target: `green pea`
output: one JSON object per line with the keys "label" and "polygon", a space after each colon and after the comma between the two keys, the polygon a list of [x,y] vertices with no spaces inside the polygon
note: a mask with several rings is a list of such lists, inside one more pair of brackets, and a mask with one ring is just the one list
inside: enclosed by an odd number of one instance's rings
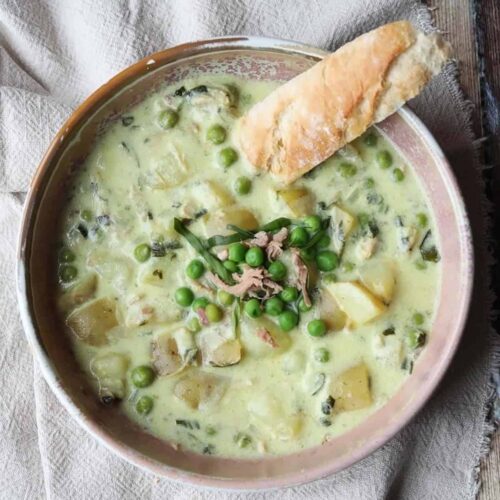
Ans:
{"label": "green pea", "polygon": [[216,323],[222,320],[223,316],[223,313],[221,309],[215,304],[210,303],[206,306],[205,310],[206,316],[210,323]]}
{"label": "green pea", "polygon": [[279,298],[275,296],[271,298],[265,302],[265,311],[268,315],[272,316],[276,316],[280,315],[283,311],[284,307],[284,305],[283,301]]}
{"label": "green pea", "polygon": [[418,326],[422,325],[423,324],[425,319],[423,315],[423,314],[417,312],[417,313],[414,314],[412,318],[414,324]]}
{"label": "green pea", "polygon": [[155,378],[155,373],[151,367],[146,365],[142,365],[137,367],[132,370],[131,375],[131,380],[135,387],[140,388],[144,388],[150,386],[153,382]]}
{"label": "green pea", "polygon": [[235,163],[237,161],[238,157],[238,153],[234,149],[230,147],[227,147],[219,151],[218,158],[220,165],[224,167],[228,167]]}
{"label": "green pea", "polygon": [[333,283],[337,282],[337,277],[335,273],[331,272],[330,272],[323,275],[322,278],[325,283]]}
{"label": "green pea", "polygon": [[261,316],[262,312],[260,304],[258,300],[254,298],[252,298],[245,303],[244,309],[246,314],[251,318],[257,318]]}
{"label": "green pea", "polygon": [[371,147],[375,147],[377,144],[378,140],[377,136],[373,133],[370,133],[366,135],[365,136],[363,140],[363,141],[365,145]]}
{"label": "green pea", "polygon": [[279,325],[282,330],[287,332],[293,329],[298,323],[299,317],[298,319],[298,314],[290,310],[288,310],[281,313],[278,318]]}
{"label": "green pea", "polygon": [[331,237],[326,234],[324,234],[316,244],[316,247],[320,249],[323,249],[329,247],[331,243]]}
{"label": "green pea", "polygon": [[315,350],[314,355],[314,359],[319,362],[321,363],[325,363],[329,361],[330,359],[330,352],[325,348],[319,348]]}
{"label": "green pea", "polygon": [[245,261],[245,257],[248,250],[246,246],[241,243],[232,243],[228,248],[228,258],[232,261],[236,262],[241,263]]}
{"label": "green pea", "polygon": [[316,257],[316,262],[317,266],[321,271],[326,272],[331,271],[337,268],[339,263],[338,255],[334,252],[329,250],[325,250],[318,253]]}
{"label": "green pea", "polygon": [[428,223],[428,218],[426,214],[424,213],[418,213],[417,216],[416,215],[418,225],[423,228],[427,227]]}
{"label": "green pea", "polygon": [[308,248],[306,249],[301,249],[300,252],[300,256],[303,261],[309,263],[314,261],[316,257],[316,253],[317,253],[315,248]]}
{"label": "green pea", "polygon": [[319,319],[315,319],[315,320],[310,321],[307,326],[308,334],[314,337],[321,337],[325,335],[327,330],[326,324],[323,320]]}
{"label": "green pea", "polygon": [[407,337],[407,342],[409,347],[413,349],[415,349],[421,347],[425,344],[426,338],[426,333],[421,330],[417,329],[413,329],[408,332]]}
{"label": "green pea", "polygon": [[199,319],[195,317],[192,317],[187,323],[187,328],[190,332],[195,333],[199,333],[197,332],[201,331],[201,325]]}
{"label": "green pea", "polygon": [[226,132],[225,128],[218,124],[215,124],[208,128],[206,136],[208,141],[216,145],[222,144],[226,138]]}
{"label": "green pea", "polygon": [[306,305],[306,304],[303,298],[301,298],[299,302],[298,307],[300,312],[305,313],[311,310],[312,309],[312,305],[310,306]]}
{"label": "green pea", "polygon": [[205,272],[205,268],[204,263],[197,259],[193,259],[188,265],[186,269],[186,273],[189,278],[196,280],[200,278],[204,273]]}
{"label": "green pea", "polygon": [[396,182],[401,182],[404,180],[405,176],[404,172],[400,169],[399,168],[395,168],[392,173],[393,179]]}
{"label": "green pea", "polygon": [[368,189],[370,189],[374,187],[375,183],[373,179],[371,178],[366,178],[364,182],[364,187]]}
{"label": "green pea", "polygon": [[298,247],[304,246],[309,240],[309,234],[305,228],[300,226],[295,228],[291,231],[290,238],[290,245]]}
{"label": "green pea", "polygon": [[368,214],[364,213],[360,213],[357,217],[359,225],[362,226],[367,226],[370,220],[370,216]]}
{"label": "green pea", "polygon": [[193,293],[189,288],[185,287],[181,287],[176,290],[175,295],[175,299],[178,304],[183,307],[188,307],[192,304],[194,299],[194,295]]}
{"label": "green pea", "polygon": [[148,244],[144,243],[143,243],[139,245],[134,249],[134,256],[137,261],[143,263],[147,261],[150,258],[151,254],[151,248]]}
{"label": "green pea", "polygon": [[80,212],[80,215],[83,220],[87,222],[91,222],[93,219],[93,215],[91,211],[87,209],[85,209]]}
{"label": "green pea", "polygon": [[284,263],[280,261],[276,261],[272,263],[268,266],[268,271],[271,277],[274,281],[282,281],[287,276],[287,272],[288,272],[287,268]]}
{"label": "green pea", "polygon": [[136,410],[139,414],[144,415],[146,415],[150,413],[153,408],[154,404],[153,399],[149,396],[143,396],[137,401],[136,406]]}
{"label": "green pea", "polygon": [[247,177],[243,176],[236,178],[235,185],[235,191],[240,195],[244,195],[248,194],[251,190],[252,186],[252,181]]}
{"label": "green pea", "polygon": [[179,119],[179,116],[177,112],[171,109],[166,109],[160,113],[158,121],[160,125],[163,129],[169,129],[174,127],[177,123]]}
{"label": "green pea", "polygon": [[309,231],[314,232],[318,231],[321,227],[322,222],[320,217],[316,215],[311,215],[313,216],[309,216],[304,219],[304,225]]}
{"label": "green pea", "polygon": [[223,262],[223,266],[232,273],[235,273],[239,271],[239,267],[237,263],[231,260],[227,260]]}
{"label": "green pea", "polygon": [[231,305],[234,301],[235,297],[231,294],[223,290],[219,290],[217,296],[219,301],[222,305],[227,306]]}
{"label": "green pea", "polygon": [[251,247],[247,252],[245,256],[245,261],[249,266],[254,267],[258,267],[262,265],[264,261],[264,251],[259,247]]}
{"label": "green pea", "polygon": [[354,176],[357,172],[357,170],[356,166],[350,163],[342,163],[339,168],[341,176],[345,178],[349,178]]}
{"label": "green pea", "polygon": [[59,253],[59,261],[65,263],[69,263],[74,261],[76,257],[75,255],[70,249],[66,248],[62,248]]}
{"label": "green pea", "polygon": [[209,300],[205,297],[197,297],[192,303],[192,308],[195,312],[199,310],[200,309],[205,309],[208,304],[209,304]]}
{"label": "green pea", "polygon": [[390,168],[393,162],[392,155],[386,150],[382,150],[377,153],[376,158],[377,162],[382,169],[386,169]]}
{"label": "green pea", "polygon": [[280,294],[280,297],[284,302],[289,303],[293,302],[297,300],[299,295],[299,291],[295,288],[290,286],[284,288]]}
{"label": "green pea", "polygon": [[65,283],[67,283],[71,282],[75,280],[78,274],[78,271],[76,267],[72,265],[62,265],[59,271],[59,276],[61,281]]}

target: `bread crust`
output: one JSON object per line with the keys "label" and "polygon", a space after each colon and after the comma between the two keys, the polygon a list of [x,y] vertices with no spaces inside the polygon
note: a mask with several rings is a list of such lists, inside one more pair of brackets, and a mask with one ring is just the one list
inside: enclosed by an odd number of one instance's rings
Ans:
{"label": "bread crust", "polygon": [[418,31],[407,21],[398,21],[378,28],[359,37],[339,49],[308,70],[281,86],[252,108],[238,121],[237,140],[248,159],[255,167],[269,171],[285,184],[289,184],[329,157],[336,151],[363,133],[368,127],[390,115],[407,101],[419,93],[428,81],[441,70],[450,55],[450,46],[435,34],[426,35]]}

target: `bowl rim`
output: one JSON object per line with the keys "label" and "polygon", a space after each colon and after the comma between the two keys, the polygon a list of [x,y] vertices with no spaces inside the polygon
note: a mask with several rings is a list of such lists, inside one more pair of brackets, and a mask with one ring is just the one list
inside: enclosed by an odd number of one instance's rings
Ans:
{"label": "bowl rim", "polygon": [[96,110],[98,105],[131,83],[149,72],[168,63],[191,56],[226,50],[239,50],[266,51],[297,54],[319,60],[330,52],[294,41],[263,37],[241,36],[229,36],[196,41],[177,45],[151,54],[122,70],[99,87],[76,108],[55,135],[33,176],[24,205],[17,246],[16,281],[17,296],[23,328],[31,349],[45,380],[59,401],[85,431],[119,457],[147,472],[151,472],[169,479],[204,487],[243,490],[274,489],[299,485],[331,475],[351,466],[372,453],[396,435],[424,406],[437,388],[450,364],[463,334],[471,301],[474,267],[472,235],[464,201],[452,169],[441,148],[423,122],[406,106],[397,111],[405,121],[418,130],[427,146],[439,161],[457,220],[461,221],[461,242],[465,263],[462,303],[458,308],[460,313],[456,320],[456,333],[449,342],[440,362],[427,382],[423,391],[407,405],[397,424],[392,424],[390,431],[369,441],[346,458],[336,463],[315,464],[302,471],[279,476],[250,479],[233,478],[228,479],[185,471],[156,461],[116,440],[95,422],[85,416],[64,390],[59,380],[54,366],[37,334],[29,297],[30,288],[29,267],[25,250],[32,237],[36,209],[43,195],[38,188],[50,170],[54,158],[59,150],[66,148],[68,132],[83,121]]}

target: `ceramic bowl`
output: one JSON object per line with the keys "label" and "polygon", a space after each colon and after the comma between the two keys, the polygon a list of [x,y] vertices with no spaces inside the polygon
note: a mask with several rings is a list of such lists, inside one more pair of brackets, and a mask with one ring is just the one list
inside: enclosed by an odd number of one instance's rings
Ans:
{"label": "ceramic bowl", "polygon": [[436,218],[442,262],[442,279],[437,313],[428,343],[415,365],[413,373],[388,403],[355,428],[323,445],[286,456],[267,456],[259,459],[239,460],[200,455],[173,447],[139,428],[114,409],[104,408],[95,398],[77,364],[56,313],[53,294],[56,286],[54,239],[52,234],[64,200],[64,194],[73,173],[79,169],[97,137],[120,115],[166,82],[173,83],[188,76],[222,71],[244,77],[285,81],[304,71],[326,54],[322,51],[295,43],[256,38],[235,37],[185,44],[154,54],[126,69],[96,91],[75,111],[54,138],[34,177],[25,206],[18,252],[18,291],[21,314],[27,337],[44,376],[53,391],[75,420],[95,438],[125,460],[159,475],[200,485],[228,488],[271,488],[303,483],[332,474],[362,459],[389,440],[413,417],[429,398],[449,365],[462,333],[470,299],[473,268],[471,237],[463,202],[447,160],[428,130],[410,110],[405,108],[378,125],[379,129],[397,147],[420,178]]}

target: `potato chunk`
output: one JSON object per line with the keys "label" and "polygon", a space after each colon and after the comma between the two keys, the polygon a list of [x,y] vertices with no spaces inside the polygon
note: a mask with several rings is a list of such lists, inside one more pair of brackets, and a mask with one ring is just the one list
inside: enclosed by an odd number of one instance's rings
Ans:
{"label": "potato chunk", "polygon": [[257,228],[259,224],[253,213],[246,209],[240,208],[234,206],[226,209],[221,209],[207,216],[207,234],[213,235],[214,234],[229,234],[231,231],[227,229],[227,225],[230,224],[235,225],[243,229],[251,230]]}
{"label": "potato chunk", "polygon": [[346,323],[346,314],[342,311],[332,295],[326,291],[320,294],[319,307],[320,318],[327,324],[329,330],[336,331],[343,329]]}
{"label": "potato chunk", "polygon": [[291,189],[282,190],[277,192],[278,196],[283,200],[290,210],[291,214],[298,217],[308,215],[314,212],[314,198],[311,192],[305,188],[289,188]]}
{"label": "potato chunk", "polygon": [[370,387],[368,369],[364,363],[346,370],[333,380],[330,386],[329,394],[335,399],[334,412],[351,411],[367,407],[372,404],[372,397]]}
{"label": "potato chunk", "polygon": [[87,303],[75,310],[67,317],[66,322],[68,326],[79,339],[90,345],[99,346],[106,344],[108,340],[106,334],[114,327],[118,325],[118,321],[116,315],[116,306],[114,301],[109,298],[105,297]]}
{"label": "potato chunk", "polygon": [[371,292],[358,282],[341,282],[337,283],[332,283],[324,286],[331,293],[339,306],[354,324],[363,324],[368,322],[381,315],[387,309],[382,301],[373,295]]}
{"label": "potato chunk", "polygon": [[332,246],[335,252],[340,254],[344,247],[346,239],[352,230],[355,224],[355,220],[353,216],[346,211],[335,205],[328,211],[331,218],[332,236]]}
{"label": "potato chunk", "polygon": [[227,388],[227,384],[224,378],[201,372],[191,373],[184,376],[174,387],[174,395],[181,400],[188,406],[193,409],[203,409],[210,405],[216,404],[223,396]]}
{"label": "potato chunk", "polygon": [[393,297],[395,286],[395,272],[393,263],[388,261],[375,261],[373,262],[367,263],[360,268],[359,272],[359,276],[363,284],[368,290],[381,299],[384,303],[389,304]]}
{"label": "potato chunk", "polygon": [[192,333],[183,327],[176,330],[159,335],[151,344],[151,353],[152,363],[155,369],[160,376],[165,376],[172,375],[181,371],[190,363],[193,361],[198,350],[195,344]]}
{"label": "potato chunk", "polygon": [[119,398],[123,398],[125,394],[125,385],[126,375],[129,364],[129,358],[123,354],[112,352],[93,358],[90,364],[90,368],[93,375],[98,379],[100,396],[109,395]]}
{"label": "potato chunk", "polygon": [[59,300],[59,306],[65,311],[69,311],[74,308],[93,298],[96,291],[98,282],[96,274],[90,273],[83,277],[73,286],[62,295]]}

